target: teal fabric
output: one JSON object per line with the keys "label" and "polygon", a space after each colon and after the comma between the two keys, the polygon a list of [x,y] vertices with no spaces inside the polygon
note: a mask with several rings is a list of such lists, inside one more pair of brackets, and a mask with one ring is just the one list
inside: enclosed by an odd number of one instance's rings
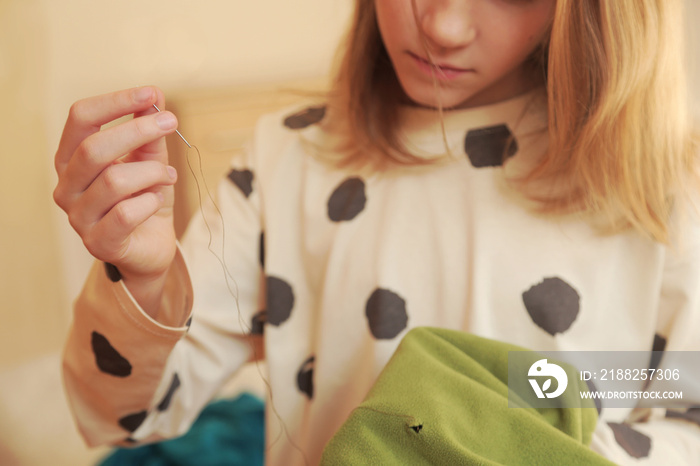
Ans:
{"label": "teal fabric", "polygon": [[[456,331],[432,328],[416,328],[407,333],[365,400],[351,415],[325,448],[322,459],[322,465],[353,465],[357,464],[408,465],[448,464],[453,465],[613,465],[588,447],[599,416],[593,403],[578,401],[579,406],[574,408],[532,408],[521,398],[515,399],[521,408],[508,407],[508,351],[526,351],[520,347]],[[568,367],[569,384],[577,385],[575,389],[588,390],[572,368]],[[541,358],[532,352],[532,363]]]}
{"label": "teal fabric", "polygon": [[219,400],[208,405],[185,435],[174,439],[132,448],[121,448],[116,450],[101,462],[101,466],[210,466],[229,465],[262,466],[264,462],[264,402],[251,394],[244,393],[234,400]]}

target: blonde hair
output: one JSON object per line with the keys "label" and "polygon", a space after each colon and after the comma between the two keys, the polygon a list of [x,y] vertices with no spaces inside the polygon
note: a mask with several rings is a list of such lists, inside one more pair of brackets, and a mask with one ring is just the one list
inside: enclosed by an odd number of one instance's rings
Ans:
{"label": "blonde hair", "polygon": [[341,147],[337,149],[341,157],[334,162],[341,166],[357,166],[368,165],[375,169],[380,169],[392,164],[411,165],[431,163],[424,158],[418,157],[404,148],[397,131],[400,107],[407,99],[401,87],[383,43],[377,23],[374,0],[356,0],[354,15],[348,33],[338,50],[338,60],[331,89],[328,96],[329,110],[328,129],[342,136]]}
{"label": "blonde hair", "polygon": [[[604,230],[611,233],[634,227],[657,241],[666,242],[669,236],[669,220],[674,198],[697,180],[696,141],[691,129],[684,64],[682,0],[557,0],[550,35],[532,61],[546,76],[549,117],[549,149],[527,175],[513,181],[513,186],[536,201],[540,212],[559,215],[575,212],[602,214],[606,219]],[[374,0],[357,0],[353,22],[341,51],[340,60],[329,97],[329,128],[344,136],[339,165],[369,165],[373,166],[425,164],[435,160],[413,155],[403,147],[397,132],[399,108],[406,99],[382,42],[377,24]],[[562,180],[569,190],[548,196],[533,193],[531,186]]]}
{"label": "blonde hair", "polygon": [[574,211],[601,212],[608,218],[607,230],[613,232],[632,226],[661,242],[668,241],[668,222],[675,195],[686,189],[696,169],[696,139],[692,136],[685,79],[681,0],[557,0],[548,53],[549,150],[538,165],[523,181],[563,179],[571,182],[572,189],[558,197],[540,200],[543,212],[560,213]]}

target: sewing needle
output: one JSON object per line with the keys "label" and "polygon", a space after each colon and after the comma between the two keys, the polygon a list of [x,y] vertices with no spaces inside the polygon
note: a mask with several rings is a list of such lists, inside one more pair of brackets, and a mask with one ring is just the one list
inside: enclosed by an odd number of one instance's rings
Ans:
{"label": "sewing needle", "polygon": [[[193,148],[192,147],[189,143],[184,137],[178,130],[175,130],[175,131],[180,138],[186,143],[189,148]],[[153,106],[158,112],[162,112],[161,111],[156,105],[157,104],[153,104]]]}

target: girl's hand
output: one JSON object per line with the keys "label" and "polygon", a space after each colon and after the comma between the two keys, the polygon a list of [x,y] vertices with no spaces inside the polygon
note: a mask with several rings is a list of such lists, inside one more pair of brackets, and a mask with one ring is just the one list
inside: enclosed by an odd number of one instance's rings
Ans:
{"label": "girl's hand", "polygon": [[[54,192],[54,201],[67,213],[71,225],[80,236],[89,252],[99,260],[110,263],[117,267],[125,283],[136,299],[148,313],[156,317],[165,276],[177,250],[173,224],[174,184],[176,180],[176,170],[169,166],[164,136],[175,131],[177,122],[173,114],[165,111],[158,113],[152,104],[164,109],[164,99],[161,91],[153,87],[142,87],[89,98],[76,102],[71,108],[55,158],[55,165],[59,180]],[[101,131],[102,125],[133,112],[133,119]]]}

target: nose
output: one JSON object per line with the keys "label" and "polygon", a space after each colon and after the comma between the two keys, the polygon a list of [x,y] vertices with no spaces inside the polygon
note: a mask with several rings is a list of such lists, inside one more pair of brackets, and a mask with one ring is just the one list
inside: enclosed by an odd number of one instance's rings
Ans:
{"label": "nose", "polygon": [[418,20],[422,31],[429,43],[435,47],[441,49],[461,48],[472,43],[478,34],[474,20],[474,12],[472,2],[463,0],[431,0],[422,2],[422,11],[418,11]]}

